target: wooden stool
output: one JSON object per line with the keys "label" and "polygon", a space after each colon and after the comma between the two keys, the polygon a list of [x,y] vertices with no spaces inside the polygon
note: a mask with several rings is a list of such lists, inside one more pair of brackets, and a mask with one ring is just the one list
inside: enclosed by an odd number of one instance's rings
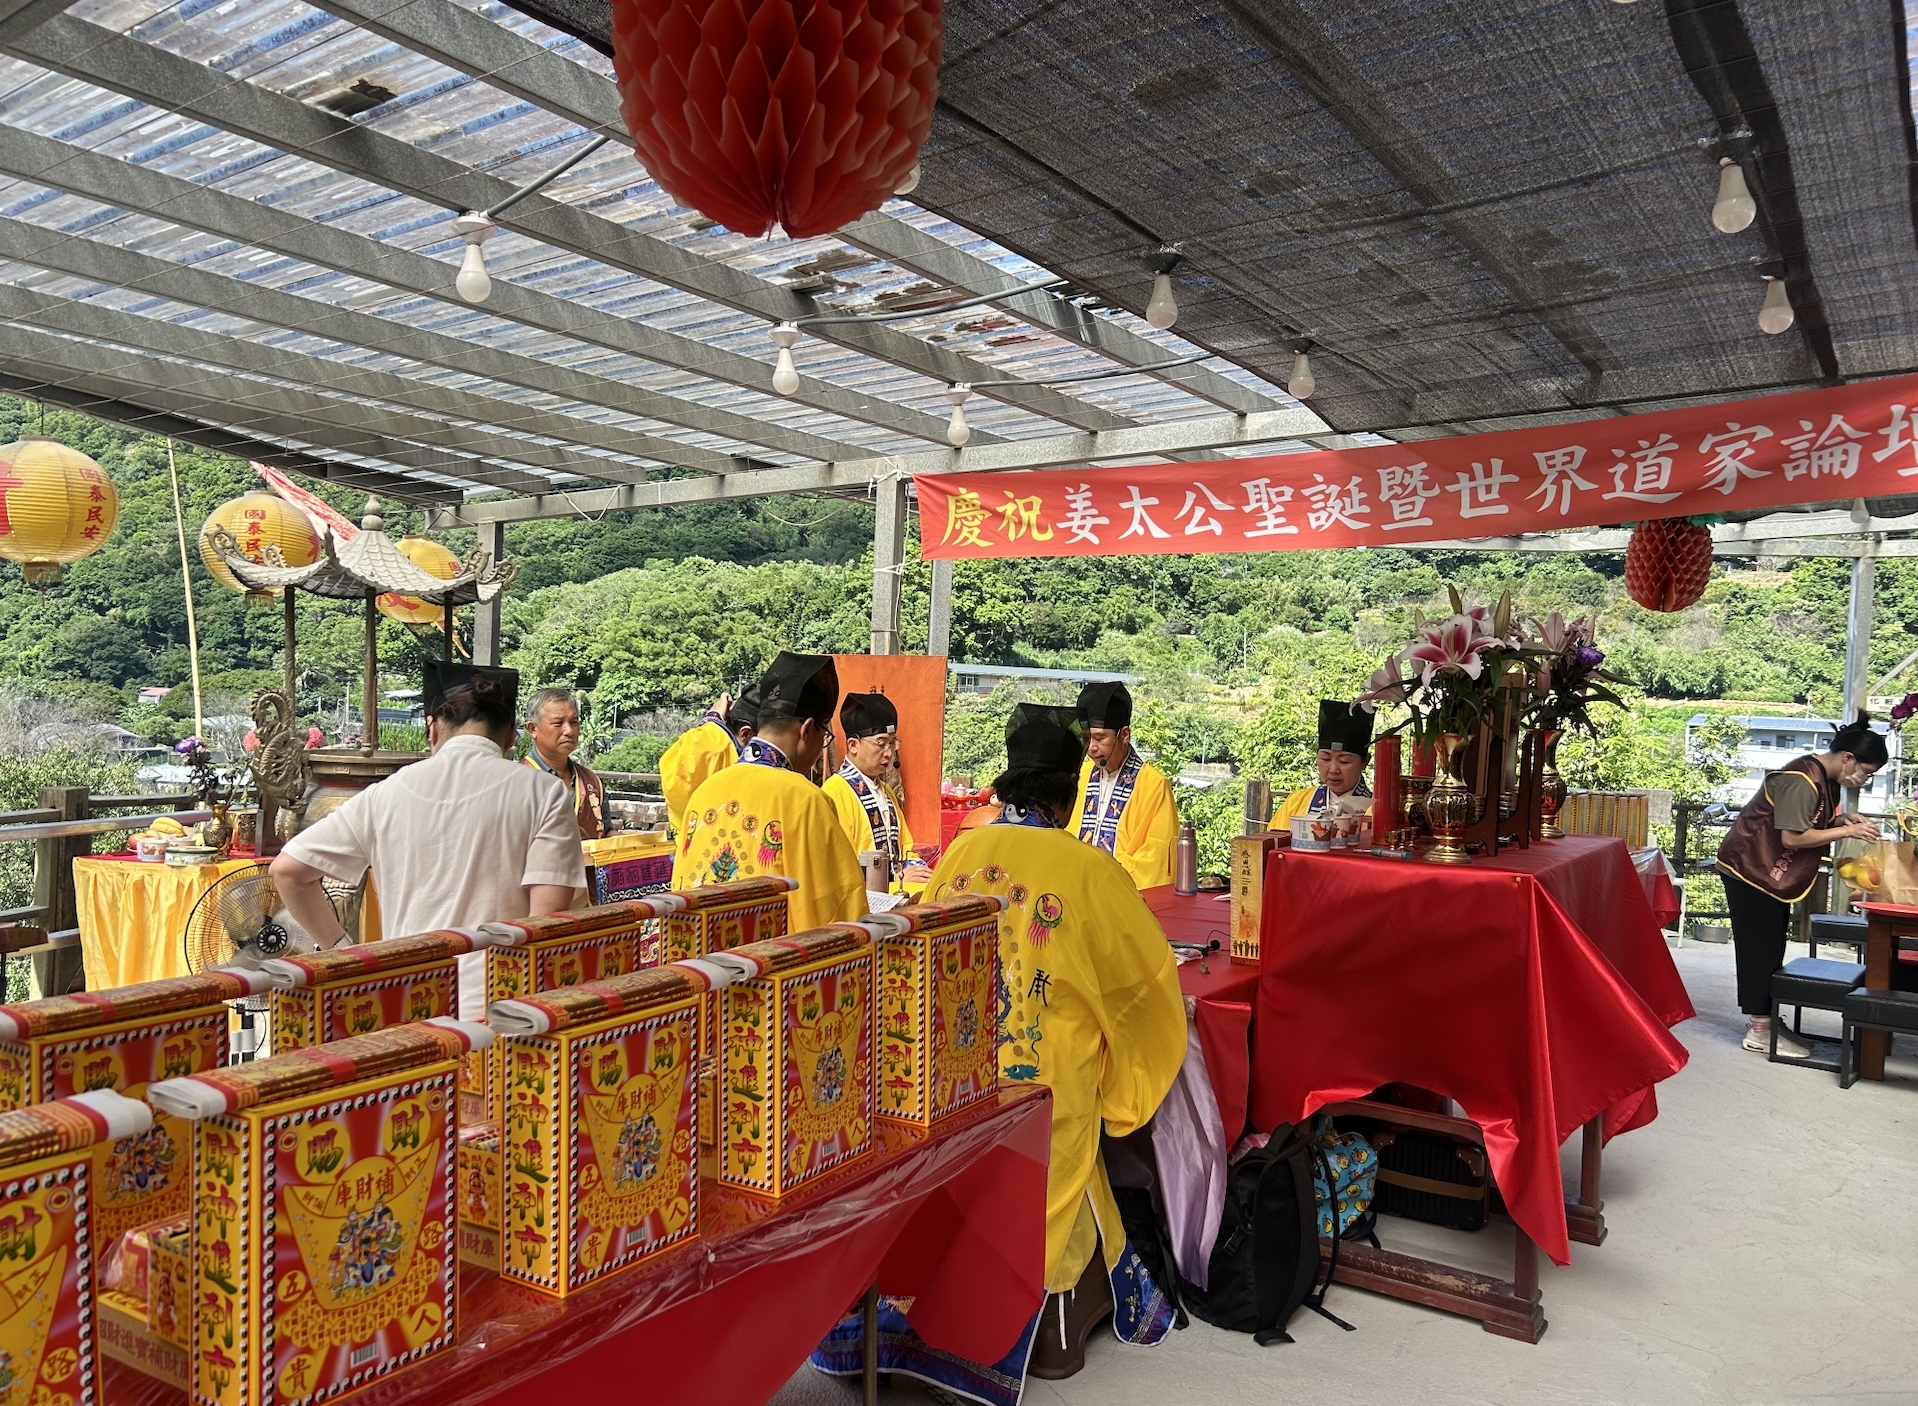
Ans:
{"label": "wooden stool", "polygon": [[1841,1088],[1849,1088],[1857,1079],[1856,1033],[1865,1030],[1918,1035],[1918,992],[1873,990],[1857,990],[1848,995],[1843,1003],[1840,1079]]}
{"label": "wooden stool", "polygon": [[1793,1005],[1795,1013],[1793,1033],[1802,1035],[1802,1012],[1805,1007],[1836,1012],[1844,1010],[1847,998],[1864,980],[1865,969],[1862,964],[1846,963],[1817,958],[1800,958],[1792,961],[1773,975],[1771,984],[1772,1014],[1768,1060],[1829,1072],[1839,1072],[1839,1063],[1808,1058],[1780,1060],[1777,1053],[1777,1035],[1782,1006]]}

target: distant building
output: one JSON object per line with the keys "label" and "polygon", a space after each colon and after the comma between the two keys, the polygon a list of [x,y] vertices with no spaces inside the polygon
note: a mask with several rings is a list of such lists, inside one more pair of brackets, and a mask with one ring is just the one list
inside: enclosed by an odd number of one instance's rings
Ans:
{"label": "distant building", "polygon": [[164,687],[150,686],[139,689],[135,700],[141,705],[148,706],[156,706],[173,690]]}
{"label": "distant building", "polygon": [[[1754,715],[1734,717],[1734,721],[1744,726],[1746,735],[1737,760],[1742,769],[1720,789],[1716,799],[1741,804],[1753,795],[1765,774],[1800,756],[1827,749],[1838,725],[1830,720],[1811,717],[1779,717]],[[1860,808],[1872,811],[1888,810],[1900,793],[1899,781],[1902,768],[1902,735],[1881,721],[1873,729],[1887,736],[1890,760],[1861,792]],[[1702,712],[1688,720],[1686,735],[1688,756],[1695,732],[1709,720]]]}
{"label": "distant building", "polygon": [[1051,683],[1077,686],[1088,682],[1118,680],[1129,684],[1136,683],[1138,676],[1093,670],[1062,670],[1023,666],[997,666],[953,662],[948,666],[956,691],[961,694],[986,695],[1007,680],[1023,685]]}

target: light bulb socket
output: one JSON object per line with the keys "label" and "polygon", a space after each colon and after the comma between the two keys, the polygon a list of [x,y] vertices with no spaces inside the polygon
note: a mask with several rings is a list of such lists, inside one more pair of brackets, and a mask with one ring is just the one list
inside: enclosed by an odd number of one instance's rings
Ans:
{"label": "light bulb socket", "polygon": [[796,323],[786,322],[776,325],[770,332],[771,341],[781,350],[790,350],[802,336]]}
{"label": "light bulb socket", "polygon": [[491,216],[475,211],[467,211],[456,217],[453,223],[453,228],[469,246],[479,246],[499,232],[499,226]]}

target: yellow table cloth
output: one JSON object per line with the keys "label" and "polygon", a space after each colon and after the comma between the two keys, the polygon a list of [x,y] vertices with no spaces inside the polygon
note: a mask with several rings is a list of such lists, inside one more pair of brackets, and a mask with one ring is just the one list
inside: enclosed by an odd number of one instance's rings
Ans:
{"label": "yellow table cloth", "polygon": [[[211,864],[184,867],[101,857],[75,859],[73,871],[86,989],[94,991],[187,974],[182,936],[194,905],[221,876],[260,862],[249,856]],[[361,942],[378,940],[381,935],[378,901],[369,882],[362,909]]]}
{"label": "yellow table cloth", "polygon": [[178,867],[155,863],[98,857],[75,859],[72,869],[87,990],[95,991],[188,974],[182,937],[194,905],[220,877],[257,862],[250,857],[203,865]]}

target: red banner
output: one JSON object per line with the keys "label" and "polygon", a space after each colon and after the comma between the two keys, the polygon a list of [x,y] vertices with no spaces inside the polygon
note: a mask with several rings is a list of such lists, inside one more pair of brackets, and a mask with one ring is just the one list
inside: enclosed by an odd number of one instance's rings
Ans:
{"label": "red banner", "polygon": [[1360,448],[1145,466],[916,476],[925,558],[981,558],[1224,553],[1372,546],[1494,536],[1910,493],[1918,484],[1918,375],[1834,388],[1545,427]]}

